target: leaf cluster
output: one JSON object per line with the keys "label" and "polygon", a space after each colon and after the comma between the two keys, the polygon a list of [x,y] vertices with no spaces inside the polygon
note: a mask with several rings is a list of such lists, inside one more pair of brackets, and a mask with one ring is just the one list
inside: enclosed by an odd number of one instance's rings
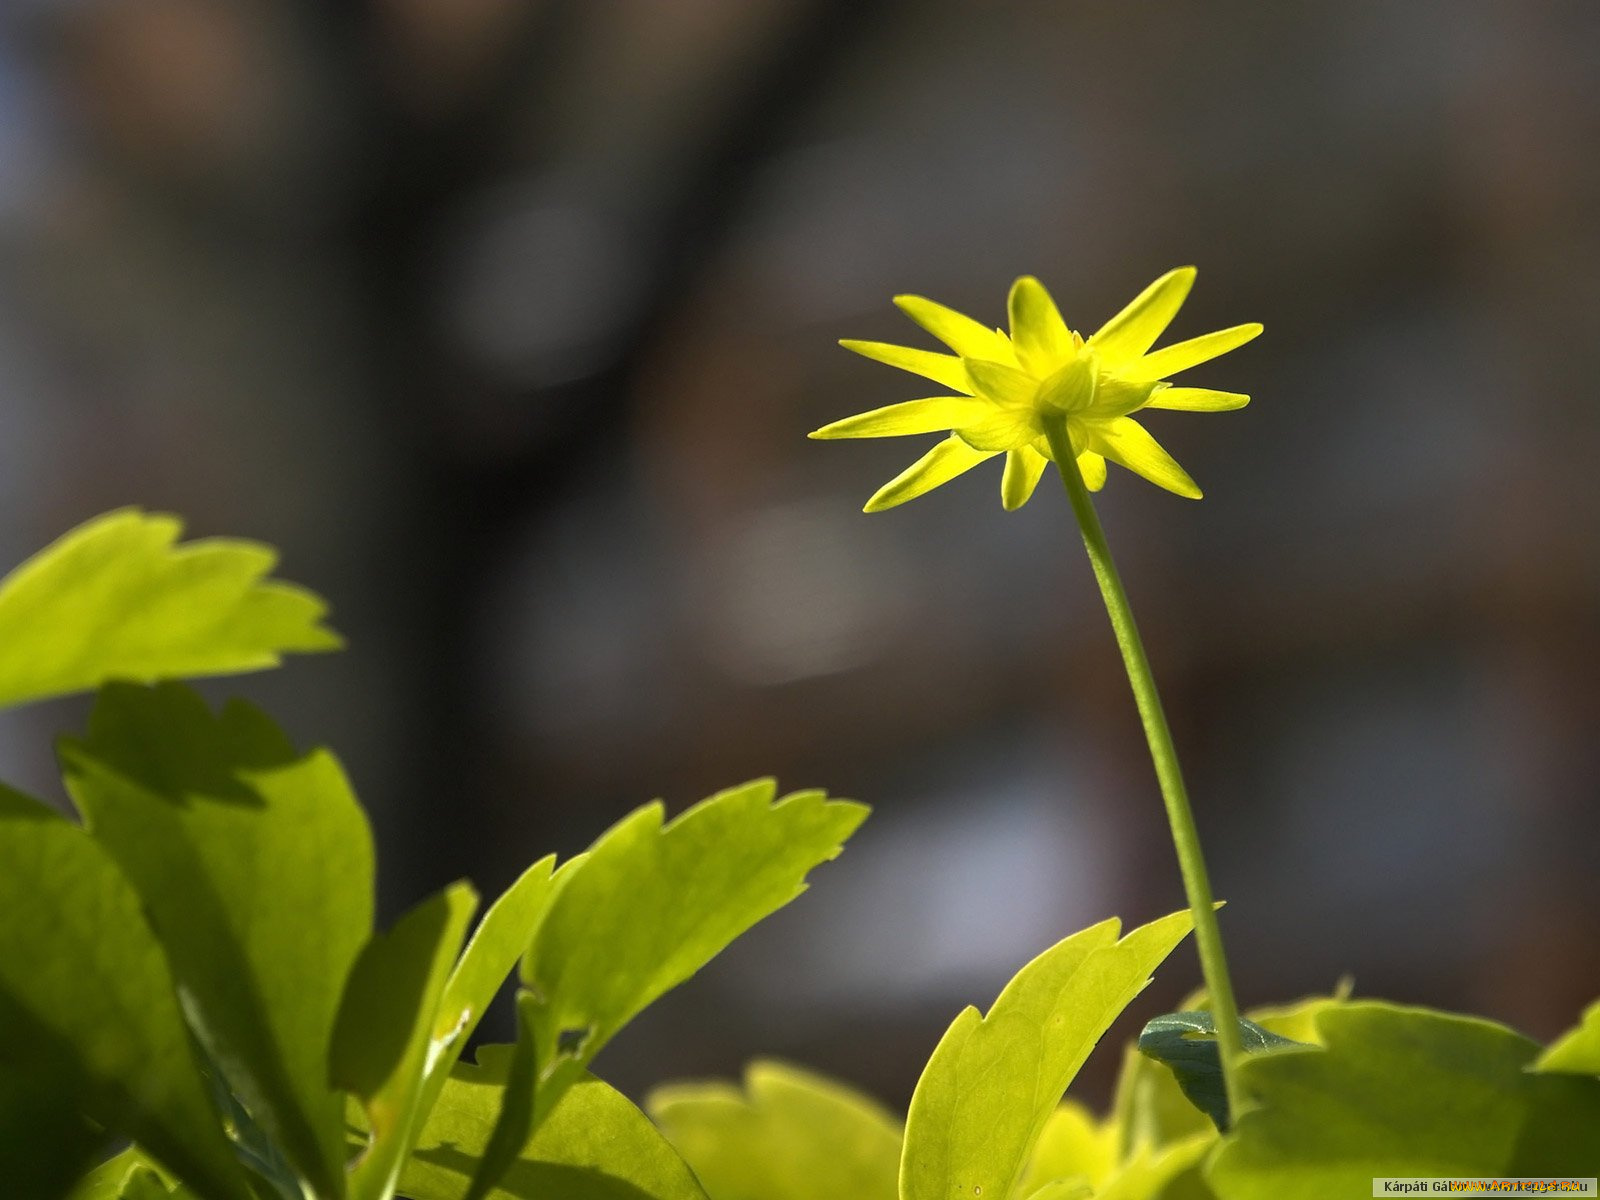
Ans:
{"label": "leaf cluster", "polygon": [[[574,859],[541,858],[485,910],[470,883],[457,882],[375,930],[373,836],[347,777],[329,750],[297,748],[261,711],[236,700],[216,710],[176,678],[259,669],[289,653],[337,647],[316,596],[270,578],[272,551],[225,538],[180,544],[174,519],[127,510],[89,522],[0,582],[0,705],[94,689],[87,727],[57,750],[76,819],[0,784],[0,1184],[17,1200],[835,1200],[1241,1200],[1362,1194],[1375,1175],[1600,1173],[1600,1004],[1548,1049],[1487,1021],[1335,995],[1250,1015],[1240,1111],[1231,1113],[1220,1085],[1214,1023],[1199,1003],[1155,1020],[1125,1056],[1114,1105],[1103,1119],[1062,1097],[1089,1053],[1191,927],[1185,912],[1125,932],[1114,918],[1060,941],[1022,968],[988,1008],[960,1011],[932,1052],[903,1120],[845,1085],[778,1062],[753,1063],[742,1082],[666,1084],[638,1107],[590,1072],[596,1056],[633,1017],[764,917],[798,896],[867,815],[862,805],[757,781],[714,795],[668,821],[660,802],[631,812]],[[491,999],[515,972],[517,1041],[463,1054]]]}

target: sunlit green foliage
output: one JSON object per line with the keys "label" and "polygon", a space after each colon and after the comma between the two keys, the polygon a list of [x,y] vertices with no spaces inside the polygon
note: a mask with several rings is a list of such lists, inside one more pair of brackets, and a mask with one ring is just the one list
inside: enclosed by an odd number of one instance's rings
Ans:
{"label": "sunlit green foliage", "polygon": [[342,1192],[342,1096],[330,1083],[327,1059],[330,1034],[351,967],[372,929],[374,856],[367,822],[336,762],[325,750],[301,755],[262,713],[237,701],[215,716],[195,693],[175,683],[151,689],[114,683],[100,692],[85,739],[65,739],[60,746],[65,782],[90,831],[134,886],[158,935],[177,984],[189,998],[194,1030],[232,1089],[304,1178],[331,1196]]}
{"label": "sunlit green foliage", "polygon": [[[487,1193],[489,1200],[639,1200],[706,1200],[706,1194],[687,1165],[650,1122],[630,1101],[601,1081],[585,1074],[574,1083],[536,1135],[517,1153],[495,1189]],[[443,1090],[401,1179],[401,1192],[414,1200],[460,1200],[486,1147],[503,1102],[511,1055],[509,1047],[483,1047],[477,1052],[478,1065],[459,1064]]]}
{"label": "sunlit green foliage", "polygon": [[[299,750],[260,711],[237,701],[215,710],[170,676],[256,669],[287,651],[332,647],[315,596],[264,579],[273,555],[246,542],[174,544],[178,523],[125,510],[78,529],[0,584],[0,704],[98,687],[86,732],[59,745],[65,785],[82,823],[0,784],[0,1181],[9,1200],[634,1200],[1256,1200],[1363,1193],[1374,1174],[1600,1171],[1600,1005],[1548,1051],[1490,1022],[1333,997],[1251,1014],[1253,1053],[1240,1068],[1251,1102],[1225,1137],[1185,1095],[1218,1112],[1214,1047],[1193,1039],[1206,1014],[1158,1017],[1147,1045],[1163,1062],[1128,1050],[1110,1115],[1101,1120],[1062,1094],[1105,1031],[1191,926],[1183,912],[1119,936],[1115,919],[1063,940],[1020,970],[986,1014],[965,1009],[932,1052],[904,1123],[850,1087],[777,1062],[752,1065],[742,1086],[689,1082],[656,1089],[647,1116],[588,1071],[596,1055],[632,1017],[768,914],[795,898],[866,816],[863,806],[758,781],[712,796],[668,822],[660,802],[635,810],[572,860],[540,859],[471,927],[477,893],[458,882],[374,932],[372,835],[347,780],[327,750]],[[458,1061],[495,993],[519,962],[518,1041]]]}
{"label": "sunlit green foliage", "polygon": [[277,665],[285,652],[326,651],[341,646],[340,638],[320,623],[326,607],[315,595],[293,585],[265,579],[278,559],[273,549],[250,541],[216,538],[175,545],[183,525],[175,517],[124,509],[96,518],[75,529],[8,575],[0,585],[0,707],[93,688],[112,679],[144,682],[250,671]]}
{"label": "sunlit green foliage", "polygon": [[1600,1001],[1586,1009],[1579,1025],[1566,1033],[1541,1054],[1534,1068],[1540,1071],[1600,1076]]}
{"label": "sunlit green foliage", "polygon": [[1274,1052],[1250,1058],[1242,1072],[1258,1105],[1240,1116],[1234,1135],[1225,1141],[1210,1170],[1211,1185],[1226,1200],[1322,1198],[1370,1188],[1374,1176],[1594,1174],[1600,1163],[1600,1080],[1531,1071],[1538,1045],[1504,1027],[1485,1020],[1367,1001],[1330,1007],[1316,1018],[1323,1047]]}
{"label": "sunlit green foliage", "polygon": [[895,1200],[902,1139],[901,1124],[870,1099],[844,1085],[786,1064],[761,1060],[747,1068],[743,1089],[722,1082],[682,1083],[659,1088],[646,1100],[649,1112],[698,1175],[712,1200],[827,1200],[847,1196],[855,1200]]}
{"label": "sunlit green foliage", "polygon": [[1009,1196],[1057,1103],[1091,1049],[1125,1007],[1147,984],[1151,973],[1191,929],[1186,911],[1142,927],[1118,941],[1119,923],[1114,917],[1067,939],[1040,955],[1014,977],[984,1016],[973,1006],[960,1013],[934,1051],[910,1102],[900,1178],[901,1200],[945,1200],[952,1196]]}

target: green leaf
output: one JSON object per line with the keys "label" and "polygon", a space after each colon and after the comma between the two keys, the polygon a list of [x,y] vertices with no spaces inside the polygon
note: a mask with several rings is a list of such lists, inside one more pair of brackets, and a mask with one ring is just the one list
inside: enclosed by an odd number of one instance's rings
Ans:
{"label": "green leaf", "polygon": [[454,1032],[454,1040],[427,1065],[419,1108],[425,1113],[430,1111],[467,1042],[500,987],[530,943],[532,935],[573,864],[568,862],[561,872],[554,872],[555,856],[550,855],[532,865],[486,912],[451,974],[439,1006],[433,1037],[438,1044]]}
{"label": "green leaf", "polygon": [[135,1138],[151,1155],[208,1197],[247,1200],[246,1185],[206,1094],[192,1054],[167,962],[144,916],[140,898],[105,851],[84,829],[19,793],[0,787],[0,1027],[6,1030],[7,1053],[25,1077],[56,1073],[87,1115],[109,1129]]}
{"label": "green leaf", "polygon": [[517,998],[518,1036],[506,1071],[500,1111],[463,1200],[482,1200],[504,1176],[528,1143],[535,1128],[538,1078],[533,1029],[533,996],[524,991]]}
{"label": "green leaf", "polygon": [[1033,1200],[1059,1200],[1078,1195],[1104,1200],[1173,1200],[1174,1181],[1187,1174],[1200,1195],[1211,1195],[1195,1176],[1197,1165],[1218,1139],[1209,1124],[1197,1132],[1162,1146],[1144,1145],[1125,1156],[1119,1153],[1119,1132],[1114,1121],[1099,1123],[1084,1108],[1069,1101],[1057,1108],[1046,1122],[1036,1149],[1015,1194]]}
{"label": "green leaf", "polygon": [[1600,1000],[1585,1011],[1579,1025],[1563,1035],[1542,1053],[1534,1065],[1534,1069],[1541,1072],[1562,1073],[1585,1075],[1600,1075]]}
{"label": "green leaf", "polygon": [[[1185,1097],[1209,1117],[1218,1130],[1226,1131],[1229,1125],[1229,1107],[1222,1074],[1220,1050],[1213,1015],[1207,1011],[1186,1011],[1159,1016],[1147,1023],[1138,1040],[1138,1051],[1170,1068]],[[1238,1021],[1242,1047],[1246,1054],[1304,1045],[1274,1033],[1241,1016]]]}
{"label": "green leaf", "polygon": [[374,854],[369,827],[336,761],[324,750],[301,756],[264,714],[236,700],[215,717],[198,694],[177,683],[151,688],[113,683],[101,691],[84,741],[64,741],[60,750],[67,786],[97,840],[107,848],[139,893],[167,953],[198,1036],[231,1090],[320,1195],[343,1194],[343,1097],[328,1083],[329,1042],[346,978],[372,927]]}
{"label": "green leaf", "polygon": [[1371,1001],[1331,1007],[1317,1018],[1325,1049],[1280,1051],[1247,1058],[1240,1068],[1240,1080],[1257,1105],[1243,1113],[1209,1169],[1210,1184],[1223,1200],[1320,1200],[1339,1195],[1366,1194],[1376,1176],[1594,1174],[1600,1171],[1600,1080],[1527,1071],[1539,1047],[1507,1028],[1484,1020]]}
{"label": "green leaf", "polygon": [[1019,1192],[1019,1196],[1025,1196],[1027,1200],[1093,1200],[1095,1194],[1090,1185],[1081,1179],[1070,1179],[1052,1180],[1031,1191]]}
{"label": "green leaf", "polygon": [[472,887],[460,882],[409,910],[389,932],[375,935],[356,960],[335,1025],[329,1069],[334,1082],[360,1098],[372,1138],[352,1172],[350,1191],[359,1200],[388,1200],[405,1159],[427,1114],[421,1111],[424,1072],[429,1058],[455,1044],[461,1036],[459,1024],[435,1037],[440,999],[477,902]]}
{"label": "green leaf", "polygon": [[[1196,1169],[1217,1140],[1215,1131],[1204,1131],[1160,1149],[1143,1151],[1121,1166],[1104,1188],[1096,1194],[1096,1200],[1153,1200],[1171,1197],[1171,1188],[1178,1179],[1186,1174],[1197,1175]],[[1192,1188],[1208,1196],[1198,1177],[1191,1179]]]}
{"label": "green leaf", "polygon": [[[1142,1151],[1157,1149],[1215,1128],[1209,1118],[1185,1097],[1172,1071],[1159,1062],[1140,1053],[1136,1044],[1127,1048],[1115,1091],[1111,1124],[1117,1132],[1118,1156],[1127,1161]],[[1342,987],[1332,995],[1311,997],[1285,1005],[1253,1008],[1248,1018],[1268,1031],[1294,1041],[1317,1044],[1316,1017],[1329,1007],[1345,1002],[1348,994]],[[1203,990],[1183,1002],[1184,1009],[1201,1008],[1206,1001]]]}
{"label": "green leaf", "polygon": [[777,1061],[757,1061],[746,1069],[743,1090],[728,1083],[680,1083],[656,1089],[646,1100],[646,1109],[697,1175],[713,1200],[895,1200],[902,1132],[900,1123],[874,1101],[837,1082]]}
{"label": "green leaf", "polygon": [[1033,1153],[1016,1190],[1019,1195],[1029,1196],[1051,1181],[1081,1179],[1092,1191],[1099,1188],[1114,1174],[1119,1162],[1116,1131],[1112,1124],[1101,1125],[1083,1106],[1069,1100],[1059,1105],[1046,1120]]}
{"label": "green leaf", "polygon": [[843,841],[866,816],[866,807],[812,791],[792,794],[774,804],[775,782],[764,779],[723,792],[696,805],[665,826],[659,801],[635,811],[599,838],[587,856],[573,862],[522,963],[522,979],[535,996],[536,1056],[541,1066],[541,1112],[554,1102],[561,1089],[628,1020],[663,993],[690,976],[742,932],[803,892],[808,871],[838,854]]}
{"label": "green leaf", "polygon": [[[587,1074],[569,1088],[487,1200],[708,1200],[692,1172],[646,1117],[621,1094]],[[415,1200],[459,1200],[486,1149],[502,1105],[503,1086],[510,1064],[511,1048],[486,1046],[479,1049],[480,1066],[457,1065],[424,1129],[400,1181],[400,1193]]]}
{"label": "green leaf", "polygon": [[1111,1126],[1116,1130],[1119,1158],[1127,1159],[1143,1151],[1156,1149],[1205,1131],[1216,1132],[1213,1123],[1184,1096],[1172,1072],[1161,1064],[1139,1053],[1137,1046],[1130,1044],[1125,1051],[1113,1098]]}
{"label": "green leaf", "polygon": [[75,1095],[49,1074],[25,1074],[0,1065],[0,1176],[6,1195],[24,1200],[56,1200],[69,1192],[74,1183],[97,1158],[107,1139],[79,1113]]}
{"label": "green leaf", "polygon": [[1189,913],[1182,911],[1140,928],[1118,942],[1119,920],[1112,918],[1059,943],[1022,968],[983,1017],[971,1006],[956,1018],[934,1052],[919,1081],[910,1106],[900,1177],[901,1200],[947,1200],[962,1196],[1009,1197],[1045,1125],[1090,1050],[1125,1007],[1148,983],[1150,974],[1191,928]]}
{"label": "green leaf", "polygon": [[95,518],[65,535],[0,581],[0,642],[7,650],[0,662],[0,707],[93,688],[111,679],[142,681],[253,671],[278,665],[282,653],[332,650],[343,644],[321,621],[327,606],[315,595],[291,584],[265,579],[277,561],[274,550],[258,543],[232,539],[203,539],[175,546],[183,525],[174,517],[124,509]]}
{"label": "green leaf", "polygon": [[87,1175],[71,1190],[69,1200],[166,1200],[173,1195],[173,1188],[161,1175],[160,1171],[135,1147],[131,1147],[103,1163]]}

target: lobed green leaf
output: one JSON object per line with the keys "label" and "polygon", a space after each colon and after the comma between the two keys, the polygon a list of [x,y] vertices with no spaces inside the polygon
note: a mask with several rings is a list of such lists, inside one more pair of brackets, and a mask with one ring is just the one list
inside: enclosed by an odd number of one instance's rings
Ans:
{"label": "lobed green leaf", "polygon": [[901,1200],[947,1200],[961,1196],[1009,1197],[1063,1093],[1093,1046],[1191,927],[1189,914],[1182,911],[1140,928],[1118,941],[1120,923],[1115,917],[1060,942],[1025,966],[1001,993],[985,1017],[971,1006],[957,1017],[936,1048],[916,1088],[909,1111],[899,1182]]}
{"label": "lobed green leaf", "polygon": [[1485,1020],[1375,1002],[1331,1006],[1316,1018],[1325,1048],[1282,1051],[1247,1058],[1240,1068],[1240,1080],[1257,1105],[1242,1114],[1209,1167],[1208,1178],[1220,1200],[1316,1200],[1368,1191],[1375,1176],[1595,1174],[1600,1168],[1600,1080],[1528,1071],[1539,1047],[1514,1031]]}
{"label": "lobed green leaf", "polygon": [[125,509],[102,515],[69,532],[0,581],[0,707],[91,689],[113,679],[149,682],[165,679],[252,671],[278,665],[284,653],[332,650],[343,643],[322,621],[327,607],[313,592],[265,578],[276,563],[276,553],[266,545],[235,539],[203,539],[176,546],[183,525],[175,517]]}
{"label": "lobed green leaf", "polygon": [[301,755],[263,714],[243,702],[231,702],[217,715],[188,687],[112,684],[101,690],[84,740],[65,740],[60,747],[66,785],[92,832],[136,888],[185,997],[190,1023],[231,1091],[320,1195],[343,1195],[343,1098],[328,1080],[329,1045],[345,981],[372,926],[374,868],[371,830],[337,763],[326,750]]}
{"label": "lobed green leaf", "polygon": [[690,976],[746,929],[802,893],[809,870],[838,854],[844,840],[866,816],[866,807],[813,792],[795,793],[775,802],[775,782],[761,780],[714,795],[665,824],[659,801],[635,811],[598,839],[587,855],[570,863],[522,962],[522,980],[535,998],[532,1016],[541,1081],[540,1111],[545,1111],[610,1038],[647,1004]]}
{"label": "lobed green leaf", "polygon": [[713,1200],[894,1200],[902,1136],[901,1124],[873,1100],[839,1083],[783,1063],[759,1060],[747,1068],[743,1089],[727,1083],[681,1083],[658,1088],[647,1097],[646,1109],[694,1171]]}

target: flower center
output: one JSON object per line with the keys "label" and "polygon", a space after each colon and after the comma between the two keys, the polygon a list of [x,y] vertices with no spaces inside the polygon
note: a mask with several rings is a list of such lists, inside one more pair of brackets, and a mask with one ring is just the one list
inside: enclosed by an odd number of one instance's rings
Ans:
{"label": "flower center", "polygon": [[1050,410],[1069,413],[1078,413],[1087,410],[1094,402],[1099,373],[1095,354],[1080,350],[1077,357],[1056,371],[1041,383],[1035,398],[1035,409],[1042,417]]}

